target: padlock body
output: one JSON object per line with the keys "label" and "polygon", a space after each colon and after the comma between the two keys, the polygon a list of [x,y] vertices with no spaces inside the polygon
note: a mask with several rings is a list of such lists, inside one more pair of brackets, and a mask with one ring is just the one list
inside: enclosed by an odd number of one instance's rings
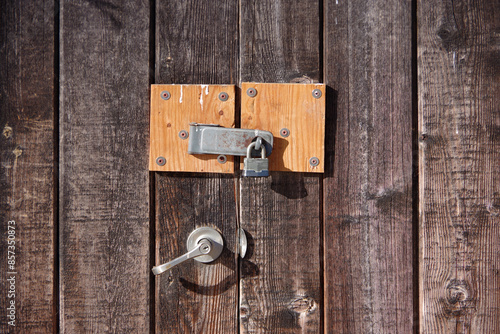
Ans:
{"label": "padlock body", "polygon": [[265,177],[269,176],[269,160],[265,158],[244,158],[244,167],[242,172],[242,176],[247,177]]}

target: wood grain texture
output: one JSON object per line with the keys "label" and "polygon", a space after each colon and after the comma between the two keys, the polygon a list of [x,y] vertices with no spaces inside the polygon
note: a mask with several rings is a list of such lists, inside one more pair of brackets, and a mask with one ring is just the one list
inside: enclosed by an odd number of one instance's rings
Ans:
{"label": "wood grain texture", "polygon": [[321,236],[319,195],[320,191],[320,176],[306,176],[302,174],[272,172],[269,178],[241,178],[240,183],[240,211],[241,227],[245,230],[249,245],[246,257],[240,261],[240,332],[245,333],[317,333],[321,331],[321,315],[322,301],[320,259],[320,240]]}
{"label": "wood grain texture", "polygon": [[215,177],[211,174],[158,173],[156,179],[157,257],[161,260],[156,263],[161,264],[187,252],[186,243],[189,234],[197,228],[205,226],[213,227],[220,232],[224,239],[224,250],[220,257],[214,262],[207,264],[191,260],[176,267],[156,278],[157,300],[156,331],[163,333],[236,333],[237,284],[238,280],[236,245],[236,208],[233,197],[230,201],[228,195],[234,195],[233,176]]}
{"label": "wood grain texture", "polygon": [[149,108],[149,6],[145,1],[113,1],[99,2],[61,1],[60,122],[61,150],[60,159],[60,311],[61,331],[67,333],[88,332],[145,333],[149,331],[149,287],[150,271],[149,248],[148,112]]}
{"label": "wood grain texture", "polygon": [[[180,138],[180,131],[190,132],[190,123],[215,124],[228,128],[235,127],[235,105],[236,93],[234,85],[151,85],[150,143],[150,155],[149,162],[150,170],[157,171],[211,172],[216,173],[234,173],[234,157],[228,154],[226,163],[222,164],[217,161],[217,155],[194,155],[188,154],[189,135],[184,139]],[[167,160],[163,166],[158,165],[156,161],[158,157],[163,157]],[[167,90],[171,96],[168,100],[164,100],[160,95]],[[228,95],[227,101],[220,101],[219,96],[222,92]]]}
{"label": "wood grain texture", "polygon": [[[276,84],[254,83],[242,83],[241,110],[241,127],[244,128],[265,130],[273,133],[274,139],[272,154],[269,158],[269,171],[285,171],[322,173],[324,169],[324,144],[325,122],[325,86],[321,84]],[[245,92],[250,88],[256,89],[257,93],[253,98]],[[310,159],[314,157],[318,158],[318,166],[310,165]],[[315,98],[312,93],[316,89],[322,92],[320,98]],[[283,136],[281,132],[284,128],[288,129],[288,136]]]}
{"label": "wood grain texture", "polygon": [[[1,235],[0,242],[0,307],[1,311],[0,333],[49,333],[56,330],[55,301],[57,294],[53,291],[56,279],[54,265],[55,243],[54,218],[55,214],[54,155],[54,1],[2,1],[0,5],[0,226]],[[14,248],[8,248],[8,221],[15,221],[15,242]],[[15,301],[15,327],[7,325],[12,319],[7,317],[11,301]],[[15,254],[14,268],[10,268],[7,257]],[[12,290],[7,278],[15,277],[15,288]],[[14,289],[15,298],[8,297]]]}
{"label": "wood grain texture", "polygon": [[[220,258],[214,264],[188,263],[155,278],[155,312],[157,333],[237,333],[238,267],[235,253],[236,241],[236,227],[235,184],[233,176],[169,173],[155,173],[156,183],[156,264],[163,263],[184,253],[187,236],[195,227],[208,225],[218,228],[225,239],[226,247]],[[238,3],[234,1],[193,0],[187,1],[158,1],[156,11],[156,65],[155,84],[235,84],[237,75],[238,15]]]}
{"label": "wood grain texture", "polygon": [[237,2],[229,0],[212,1],[208,0],[190,0],[186,1],[174,0],[167,3],[161,1],[157,4],[156,21],[156,74],[155,83],[162,84],[233,84],[237,83],[238,45],[238,20],[237,16],[238,6]]}
{"label": "wood grain texture", "polygon": [[242,1],[240,8],[241,21],[240,26],[240,81],[278,83],[298,82],[309,83],[321,81],[321,57],[320,50],[322,31],[320,20],[322,10],[318,0],[296,1]]}
{"label": "wood grain texture", "polygon": [[493,1],[418,1],[419,142],[420,262],[420,323],[422,333],[500,333],[500,328],[500,153],[500,42],[498,34],[500,30],[500,3]]}
{"label": "wood grain texture", "polygon": [[[270,178],[240,178],[240,225],[247,233],[250,240],[249,254],[240,263],[240,332],[245,333],[317,333],[322,331],[321,250],[321,177],[309,174],[271,172]],[[243,1],[240,6],[240,80],[251,82],[297,82],[310,83],[321,81],[320,49],[321,39],[320,6],[318,1],[261,1],[257,2]]]}
{"label": "wood grain texture", "polygon": [[414,328],[413,287],[412,178],[412,146],[411,5],[411,1],[325,1],[325,82],[332,90],[327,97],[327,130],[327,163],[324,184],[325,305],[325,332],[330,333],[411,333]]}

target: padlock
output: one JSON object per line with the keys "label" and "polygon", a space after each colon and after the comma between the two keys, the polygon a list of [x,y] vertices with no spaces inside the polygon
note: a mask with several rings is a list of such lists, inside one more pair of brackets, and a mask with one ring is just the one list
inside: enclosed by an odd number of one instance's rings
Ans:
{"label": "padlock", "polygon": [[269,176],[269,161],[266,157],[266,150],[264,145],[260,145],[261,153],[261,158],[252,158],[251,153],[252,149],[256,147],[256,143],[252,142],[247,149],[247,155],[244,159],[244,167],[242,172],[242,176],[247,177],[265,177]]}

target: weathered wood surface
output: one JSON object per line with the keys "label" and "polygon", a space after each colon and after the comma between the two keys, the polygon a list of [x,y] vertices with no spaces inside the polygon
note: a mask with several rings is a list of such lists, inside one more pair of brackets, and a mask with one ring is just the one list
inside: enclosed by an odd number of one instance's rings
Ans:
{"label": "weathered wood surface", "polygon": [[[236,249],[236,214],[234,177],[215,174],[155,173],[156,193],[156,264],[161,264],[185,253],[187,236],[197,227],[206,226],[216,227],[223,235],[226,247],[220,258],[212,264],[203,264],[193,261],[180,266],[155,278],[155,321],[157,333],[237,333],[238,271]],[[235,84],[237,74],[238,2],[215,3],[210,0],[156,2],[156,63],[155,84],[181,83],[186,84]]]}
{"label": "weathered wood surface", "polygon": [[[490,1],[416,1],[363,1],[229,1],[215,4],[211,1],[61,1],[56,6],[50,1],[12,1],[0,3],[0,229],[3,236],[9,220],[16,220],[16,329],[9,328],[4,317],[0,322],[0,332],[169,332],[254,333],[258,332],[395,333],[500,333],[500,172],[500,128],[499,19],[500,4]],[[242,81],[328,83],[325,175],[274,173],[264,180],[212,174],[164,173],[148,174],[149,83],[234,84]],[[150,271],[153,264],[160,264],[185,252],[186,238],[194,228],[207,225],[218,228],[224,236],[227,249],[214,264],[188,263],[154,279]],[[8,293],[7,238],[0,239],[0,291]],[[249,241],[248,258],[238,261],[235,251],[238,224],[246,230]],[[416,185],[412,179],[412,149],[419,147],[418,207]],[[413,113],[418,116],[418,135],[412,135]],[[9,299],[1,295],[0,308],[6,310]],[[417,262],[415,256],[417,243],[421,246]],[[416,217],[420,228],[417,242]]]}
{"label": "weathered wood surface", "polygon": [[242,333],[317,333],[321,331],[322,300],[320,260],[320,211],[319,198],[321,177],[317,176],[308,176],[276,172],[271,172],[271,178],[241,178],[240,194],[241,226],[245,230],[249,245],[247,256],[240,263],[240,329]]}
{"label": "weathered wood surface", "polygon": [[[321,177],[308,174],[272,172],[270,178],[240,178],[240,225],[246,232],[250,240],[249,253],[246,258],[240,261],[240,329],[242,333],[289,333],[300,332],[317,333],[322,331],[321,250]],[[302,82],[321,81],[321,41],[320,6],[318,1],[269,1],[251,2],[243,1],[240,8],[240,80],[251,82]]]}
{"label": "weathered wood surface", "polygon": [[[0,228],[0,306],[1,312],[0,333],[35,332],[52,332],[57,329],[56,310],[57,292],[53,291],[58,278],[55,274],[55,195],[54,175],[55,171],[54,158],[54,5],[53,1],[0,2]],[[7,316],[11,301],[15,301],[15,327],[9,326]],[[15,228],[15,244],[15,248],[8,248],[8,225]],[[10,283],[7,279],[15,276],[15,299],[8,296],[12,291]],[[8,257],[15,255],[14,269],[9,267]],[[7,222],[15,220],[15,225]]]}
{"label": "weathered wood surface", "polygon": [[341,1],[331,0],[325,2],[325,83],[335,90],[327,96],[327,163],[324,184],[325,317],[327,333],[411,333],[414,325],[413,295],[415,287],[413,282],[412,183],[412,58],[411,44],[412,10],[410,1]]}
{"label": "weathered wood surface", "polygon": [[60,313],[61,331],[68,333],[89,332],[144,333],[149,331],[150,286],[149,193],[148,167],[149,73],[149,9],[147,1],[116,1],[102,2],[61,1],[60,68],[60,243]]}
{"label": "weathered wood surface", "polygon": [[418,93],[419,128],[420,276],[420,325],[422,333],[500,333],[500,110],[500,59],[499,55],[500,5],[497,1],[418,1]]}
{"label": "weathered wood surface", "polygon": [[210,264],[201,263],[191,260],[176,267],[156,277],[156,333],[235,333],[237,329],[236,323],[237,287],[238,279],[236,245],[236,208],[234,202],[234,185],[232,176],[221,176],[215,177],[211,174],[185,174],[172,176],[167,173],[158,173],[156,177],[156,196],[157,220],[156,225],[158,264],[169,261],[187,252],[186,243],[189,234],[198,227],[207,226],[215,228],[224,236],[225,248],[219,259]]}

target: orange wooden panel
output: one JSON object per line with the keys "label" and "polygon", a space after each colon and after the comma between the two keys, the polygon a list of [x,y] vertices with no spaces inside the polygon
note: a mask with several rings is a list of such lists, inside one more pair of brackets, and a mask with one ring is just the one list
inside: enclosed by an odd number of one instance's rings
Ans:
{"label": "orange wooden panel", "polygon": [[[217,155],[191,155],[187,153],[189,139],[181,139],[179,134],[182,130],[189,132],[189,123],[217,124],[224,127],[234,127],[235,119],[235,85],[151,85],[150,146],[149,169],[153,171],[174,171],[230,173],[234,173],[234,157],[227,155],[227,162],[222,164],[217,161]],[[227,93],[229,98],[225,101],[220,100],[218,95],[222,92]],[[165,164],[161,167],[157,162],[157,157],[165,157]],[[162,92],[167,91],[171,94],[169,99],[162,98]]]}
{"label": "orange wooden panel", "polygon": [[[289,84],[243,83],[241,97],[241,127],[245,128],[266,130],[273,133],[274,139],[273,151],[269,158],[269,170],[274,171],[319,172],[324,172],[324,145],[325,123],[325,84]],[[320,163],[316,166],[311,166],[310,161],[312,157],[317,157]],[[280,131],[285,128],[289,130],[289,137],[283,137]],[[249,88],[254,88],[257,92],[253,98],[247,92]],[[322,92],[319,98],[314,97],[313,92],[316,88]]]}

